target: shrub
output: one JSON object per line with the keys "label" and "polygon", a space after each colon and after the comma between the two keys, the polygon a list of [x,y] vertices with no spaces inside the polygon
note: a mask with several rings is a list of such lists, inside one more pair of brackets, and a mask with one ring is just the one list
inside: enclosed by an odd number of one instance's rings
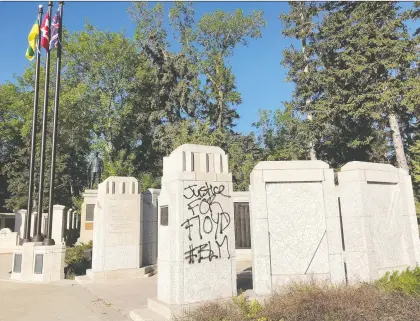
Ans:
{"label": "shrub", "polygon": [[67,266],[66,271],[66,278],[73,279],[75,275],[82,275],[86,273],[86,269],[90,268],[91,262],[87,260],[83,252],[92,248],[92,242],[91,240],[88,244],[82,243],[73,247],[66,248],[65,261]]}
{"label": "shrub", "polygon": [[383,289],[387,291],[394,291],[401,292],[406,294],[415,295],[420,295],[420,268],[416,267],[413,271],[408,269],[400,273],[399,274],[397,270],[392,273],[387,272],[382,278],[375,282],[375,284],[378,288]]}
{"label": "shrub", "polygon": [[185,321],[295,321],[408,321],[420,320],[420,301],[418,297],[395,291],[386,291],[374,285],[348,286],[344,285],[332,286],[312,284],[306,285],[295,284],[269,297],[262,304],[252,300],[248,301],[242,296],[236,297],[232,300],[224,303],[213,303],[207,304],[189,313],[184,317],[178,319]]}

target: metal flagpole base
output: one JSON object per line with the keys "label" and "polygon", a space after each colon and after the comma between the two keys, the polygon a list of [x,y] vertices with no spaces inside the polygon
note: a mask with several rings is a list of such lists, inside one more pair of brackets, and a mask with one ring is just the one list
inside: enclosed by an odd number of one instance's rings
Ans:
{"label": "metal flagpole base", "polygon": [[31,239],[24,239],[23,238],[22,243],[30,243],[31,241]]}
{"label": "metal flagpole base", "polygon": [[47,246],[55,245],[55,241],[52,239],[45,238],[42,244],[42,245]]}
{"label": "metal flagpole base", "polygon": [[43,236],[39,234],[40,235],[35,235],[32,240],[32,242],[41,242],[45,239],[44,238]]}

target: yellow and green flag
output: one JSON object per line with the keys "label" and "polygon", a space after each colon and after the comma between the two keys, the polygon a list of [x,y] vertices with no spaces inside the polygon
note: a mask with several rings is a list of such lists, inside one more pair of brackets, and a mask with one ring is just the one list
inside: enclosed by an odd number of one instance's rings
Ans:
{"label": "yellow and green flag", "polygon": [[35,55],[36,45],[36,39],[39,34],[39,27],[38,20],[37,18],[28,36],[28,40],[29,44],[26,53],[26,58],[32,61]]}

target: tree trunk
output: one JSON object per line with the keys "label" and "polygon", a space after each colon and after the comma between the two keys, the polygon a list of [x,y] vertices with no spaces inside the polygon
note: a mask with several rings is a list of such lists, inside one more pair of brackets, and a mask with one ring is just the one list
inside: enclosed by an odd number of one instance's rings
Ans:
{"label": "tree trunk", "polygon": [[218,129],[222,129],[223,125],[223,115],[224,109],[223,104],[224,98],[223,91],[221,90],[219,90],[218,97],[219,95],[218,104],[219,111],[218,120],[218,126],[217,124]]}
{"label": "tree trunk", "polygon": [[[314,146],[314,143],[312,139],[309,142],[309,152],[310,160],[317,160],[316,154]],[[306,116],[309,121],[312,121],[313,119],[313,117],[311,113],[307,113],[307,116]],[[309,99],[307,99],[306,102],[307,105],[309,100]]]}
{"label": "tree trunk", "polygon": [[[316,152],[315,152],[313,139],[311,139],[308,144],[309,146],[309,152],[310,160],[317,160],[316,156]],[[307,114],[306,117],[309,121],[313,121],[313,117],[310,111],[308,111],[311,101],[309,97],[308,97],[305,102]],[[304,60],[307,62],[309,60],[305,52],[306,50],[306,39],[302,39],[302,52],[304,56]],[[309,64],[307,63],[304,69],[304,73],[309,73]]]}
{"label": "tree trunk", "polygon": [[[304,55],[304,60],[306,63],[304,70],[304,73],[309,73],[309,59],[306,53],[306,40],[307,42],[306,36],[303,36],[301,40],[302,49],[303,57]],[[316,153],[314,147],[314,142],[311,138],[308,144],[309,146],[309,152],[310,160],[317,160],[316,155]],[[307,97],[306,101],[305,102],[305,109],[307,113],[306,117],[308,121],[312,121],[313,119],[312,113],[308,110],[311,102],[310,97]],[[306,22],[305,21],[305,15],[301,11],[300,16],[302,23]]]}
{"label": "tree trunk", "polygon": [[397,163],[399,168],[402,168],[408,170],[408,166],[407,161],[405,154],[404,147],[400,131],[397,115],[391,112],[388,116],[389,123],[392,133],[392,137]]}

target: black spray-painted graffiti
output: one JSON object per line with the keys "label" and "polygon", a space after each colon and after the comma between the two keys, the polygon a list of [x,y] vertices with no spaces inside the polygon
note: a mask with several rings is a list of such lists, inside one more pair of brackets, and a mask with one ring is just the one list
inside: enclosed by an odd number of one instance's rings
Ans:
{"label": "black spray-painted graffiti", "polygon": [[[232,222],[229,214],[225,212],[222,206],[218,201],[221,198],[230,198],[229,195],[224,194],[225,186],[223,185],[213,186],[205,182],[205,185],[200,187],[197,185],[190,185],[184,189],[184,198],[189,201],[187,207],[191,214],[191,217],[185,220],[181,226],[187,230],[188,239],[191,243],[189,246],[189,250],[185,252],[185,258],[190,264],[199,263],[204,260],[213,261],[211,260],[221,258],[225,256],[230,259],[229,244],[228,236],[224,232]],[[201,242],[206,235],[210,236],[214,236],[214,244],[212,238],[206,242],[198,245],[194,245],[193,233],[198,236]],[[226,254],[223,254],[222,248],[226,248]]]}

